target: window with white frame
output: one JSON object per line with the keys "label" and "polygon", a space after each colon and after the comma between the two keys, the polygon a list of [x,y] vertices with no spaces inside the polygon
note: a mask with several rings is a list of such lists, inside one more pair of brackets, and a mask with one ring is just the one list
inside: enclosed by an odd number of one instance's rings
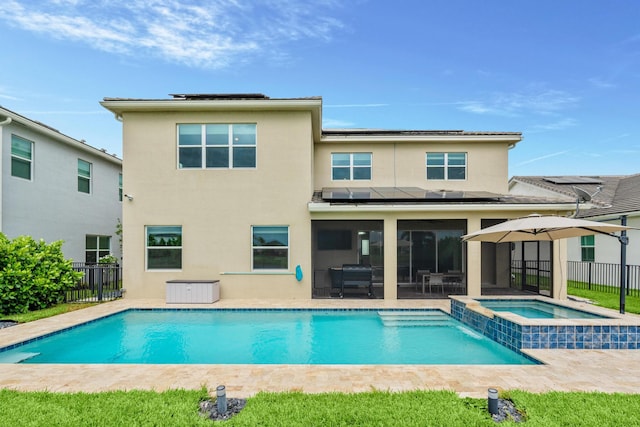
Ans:
{"label": "window with white frame", "polygon": [[433,153],[426,153],[426,174],[427,180],[465,180],[466,178],[467,153]]}
{"label": "window with white frame", "polygon": [[182,226],[146,226],[146,264],[148,270],[161,269],[182,269]]}
{"label": "window with white frame", "polygon": [[111,236],[90,235],[86,235],[85,254],[85,262],[90,263],[98,263],[100,259],[105,256],[110,255],[111,251],[111,245],[110,247],[111,240]]}
{"label": "window with white frame", "polygon": [[252,270],[285,270],[289,268],[289,226],[252,226]]}
{"label": "window with white frame", "polygon": [[590,235],[588,236],[581,236],[581,260],[584,262],[595,262],[595,235]]}
{"label": "window with white frame", "polygon": [[121,172],[118,177],[119,181],[118,185],[119,191],[119,201],[123,202],[123,178]]}
{"label": "window with white frame", "polygon": [[77,172],[78,176],[77,185],[78,191],[89,194],[91,193],[92,164],[84,160],[78,159],[78,163]]}
{"label": "window with white frame", "polygon": [[33,142],[20,137],[16,135],[11,135],[11,176],[31,180],[32,178],[33,150]]}
{"label": "window with white frame", "polygon": [[372,153],[331,153],[332,180],[371,180],[372,160]]}
{"label": "window with white frame", "polygon": [[178,169],[256,168],[256,149],[257,145],[256,130],[256,124],[178,124]]}

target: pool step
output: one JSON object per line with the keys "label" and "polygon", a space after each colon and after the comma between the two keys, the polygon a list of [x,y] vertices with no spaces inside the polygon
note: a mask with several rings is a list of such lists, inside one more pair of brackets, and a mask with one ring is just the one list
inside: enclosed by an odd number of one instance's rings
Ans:
{"label": "pool step", "polygon": [[19,352],[15,353],[0,353],[0,363],[6,363],[13,364],[20,363],[26,360],[39,355],[41,353],[33,352]]}
{"label": "pool step", "polygon": [[431,311],[381,311],[377,313],[381,319],[384,326],[446,326],[451,324],[451,317],[444,313],[436,310]]}

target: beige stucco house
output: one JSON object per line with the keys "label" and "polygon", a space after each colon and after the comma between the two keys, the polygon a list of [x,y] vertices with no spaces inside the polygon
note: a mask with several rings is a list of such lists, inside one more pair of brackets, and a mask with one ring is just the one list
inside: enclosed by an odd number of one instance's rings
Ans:
{"label": "beige stucco house", "polygon": [[[443,297],[451,293],[478,295],[498,290],[513,291],[509,244],[462,243],[459,236],[498,222],[532,213],[563,214],[573,209],[573,203],[538,197],[508,195],[508,154],[523,138],[518,132],[322,130],[322,98],[273,99],[256,93],[231,95],[175,95],[167,100],[106,98],[102,103],[123,125],[124,190],[123,223],[126,295],[131,298],[164,298],[167,280],[219,280],[221,298],[256,298],[301,299],[334,297],[417,298]],[[553,263],[564,262],[566,250],[561,242],[555,242]],[[553,269],[554,282],[562,281],[562,269]],[[554,286],[552,296],[563,297],[563,286]]]}

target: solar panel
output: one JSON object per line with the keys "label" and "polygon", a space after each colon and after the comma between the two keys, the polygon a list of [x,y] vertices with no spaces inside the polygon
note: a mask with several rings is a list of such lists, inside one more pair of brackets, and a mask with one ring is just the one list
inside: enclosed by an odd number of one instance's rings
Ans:
{"label": "solar panel", "polygon": [[441,201],[446,202],[494,201],[500,198],[500,195],[487,192],[472,192],[437,190],[427,190],[416,187],[364,187],[360,188],[350,187],[338,187],[336,188],[328,187],[322,189],[322,199],[331,202],[433,202]]}

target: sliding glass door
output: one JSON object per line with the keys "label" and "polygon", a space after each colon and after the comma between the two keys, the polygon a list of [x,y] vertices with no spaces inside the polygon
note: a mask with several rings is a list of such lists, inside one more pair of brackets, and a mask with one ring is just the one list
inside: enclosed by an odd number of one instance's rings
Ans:
{"label": "sliding glass door", "polygon": [[421,273],[426,271],[433,273],[462,272],[463,268],[462,244],[461,237],[464,233],[464,226],[458,220],[444,221],[399,221],[398,228],[398,284],[415,283]]}

